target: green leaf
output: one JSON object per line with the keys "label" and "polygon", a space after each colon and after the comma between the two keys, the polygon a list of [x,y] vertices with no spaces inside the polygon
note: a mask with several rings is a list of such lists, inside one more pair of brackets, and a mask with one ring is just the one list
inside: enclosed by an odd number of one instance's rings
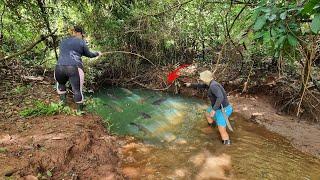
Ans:
{"label": "green leaf", "polygon": [[52,177],[52,172],[48,170],[47,170],[46,174],[48,175],[46,176]]}
{"label": "green leaf", "polygon": [[298,42],[297,38],[290,34],[287,36],[288,41],[291,47],[292,46],[294,47],[297,46]]}
{"label": "green leaf", "polygon": [[270,33],[269,31],[265,31],[263,35],[263,41],[266,43],[270,42],[271,38]]}
{"label": "green leaf", "polygon": [[262,37],[263,37],[264,33],[265,32],[257,32],[256,34],[255,32],[254,39],[258,39]]}
{"label": "green leaf", "polygon": [[316,13],[318,14],[315,14],[313,21],[312,19],[311,28],[312,32],[317,33],[319,32],[320,28],[320,13]]}
{"label": "green leaf", "polygon": [[266,7],[264,7],[260,9],[261,11],[267,13],[271,12],[271,9]]}
{"label": "green leaf", "polygon": [[285,20],[287,15],[287,12],[286,11],[280,14],[280,18],[283,20]]}
{"label": "green leaf", "polygon": [[311,0],[307,3],[306,3],[302,11],[300,12],[303,14],[305,14],[312,13],[313,9],[319,2],[319,0]]}
{"label": "green leaf", "polygon": [[273,14],[269,16],[268,19],[270,21],[271,21],[275,20],[277,16],[274,14]]}
{"label": "green leaf", "polygon": [[278,33],[276,28],[272,28],[271,31],[271,36],[273,37],[277,36]]}
{"label": "green leaf", "polygon": [[281,49],[283,46],[283,44],[286,38],[286,36],[282,36],[276,41],[275,45],[275,49]]}
{"label": "green leaf", "polygon": [[253,27],[254,30],[257,31],[259,30],[265,25],[266,21],[266,17],[264,16],[259,16],[256,21]]}

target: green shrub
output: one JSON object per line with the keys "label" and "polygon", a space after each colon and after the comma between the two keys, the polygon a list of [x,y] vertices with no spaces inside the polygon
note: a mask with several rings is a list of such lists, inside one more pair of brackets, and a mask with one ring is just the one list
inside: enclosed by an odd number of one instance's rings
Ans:
{"label": "green shrub", "polygon": [[39,101],[36,101],[35,103],[35,107],[31,108],[27,108],[21,111],[20,114],[23,117],[32,117],[44,115],[48,116],[58,114],[64,113],[67,114],[75,114],[75,113],[70,107],[66,106],[65,106],[61,103],[53,103],[47,104],[43,102]]}

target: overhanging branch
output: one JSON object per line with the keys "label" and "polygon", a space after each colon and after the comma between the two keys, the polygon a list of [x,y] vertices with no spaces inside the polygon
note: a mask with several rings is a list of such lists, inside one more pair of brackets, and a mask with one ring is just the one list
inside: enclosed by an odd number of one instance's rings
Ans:
{"label": "overhanging branch", "polygon": [[7,60],[12,58],[23,54],[31,50],[32,49],[38,44],[48,38],[48,37],[53,35],[58,29],[55,30],[51,33],[45,36],[41,36],[38,40],[31,44],[27,47],[21,51],[8,56],[3,57],[5,58],[0,59],[0,61],[2,61]]}

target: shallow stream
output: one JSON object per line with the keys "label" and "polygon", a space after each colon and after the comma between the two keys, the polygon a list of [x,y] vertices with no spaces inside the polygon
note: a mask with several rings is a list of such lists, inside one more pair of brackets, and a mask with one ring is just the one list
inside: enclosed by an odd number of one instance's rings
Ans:
{"label": "shallow stream", "polygon": [[233,144],[229,146],[222,146],[219,135],[216,129],[208,128],[203,113],[207,106],[206,102],[195,98],[190,98],[143,90],[130,90],[121,88],[103,90],[94,94],[94,104],[90,109],[103,117],[110,131],[119,135],[128,135],[139,139],[124,147],[123,154],[127,157],[123,167],[132,178],[141,179],[261,179],[320,179],[320,160],[294,149],[287,140],[275,134],[256,124],[250,122],[243,118],[239,112],[234,112],[230,119],[235,129],[235,133],[230,133]]}

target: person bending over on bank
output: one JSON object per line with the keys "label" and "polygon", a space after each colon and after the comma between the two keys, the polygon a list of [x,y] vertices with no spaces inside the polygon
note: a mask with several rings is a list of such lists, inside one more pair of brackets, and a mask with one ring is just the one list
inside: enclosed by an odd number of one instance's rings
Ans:
{"label": "person bending over on bank", "polygon": [[74,26],[72,30],[71,36],[66,38],[61,41],[60,46],[60,52],[57,64],[56,65],[54,73],[54,77],[57,82],[57,92],[60,96],[60,99],[65,105],[66,101],[66,84],[68,80],[71,85],[74,96],[74,100],[77,105],[77,111],[83,111],[83,106],[84,98],[82,90],[84,82],[84,78],[83,63],[81,57],[84,56],[91,58],[97,57],[102,53],[98,52],[91,52],[88,48],[86,43],[83,39],[84,30],[78,26]]}
{"label": "person bending over on bank", "polygon": [[199,83],[195,84],[191,83],[186,83],[184,84],[188,87],[197,88],[208,88],[208,96],[211,102],[211,105],[207,110],[205,114],[206,118],[208,122],[209,126],[214,127],[215,122],[217,126],[222,139],[222,143],[225,144],[231,144],[231,141],[228,134],[226,129],[227,123],[222,111],[222,106],[223,108],[227,117],[228,117],[232,114],[233,110],[233,109],[228,100],[226,92],[224,89],[221,84],[213,80],[213,74],[209,71],[205,71],[201,73],[200,74],[200,80],[204,82],[205,83]]}

